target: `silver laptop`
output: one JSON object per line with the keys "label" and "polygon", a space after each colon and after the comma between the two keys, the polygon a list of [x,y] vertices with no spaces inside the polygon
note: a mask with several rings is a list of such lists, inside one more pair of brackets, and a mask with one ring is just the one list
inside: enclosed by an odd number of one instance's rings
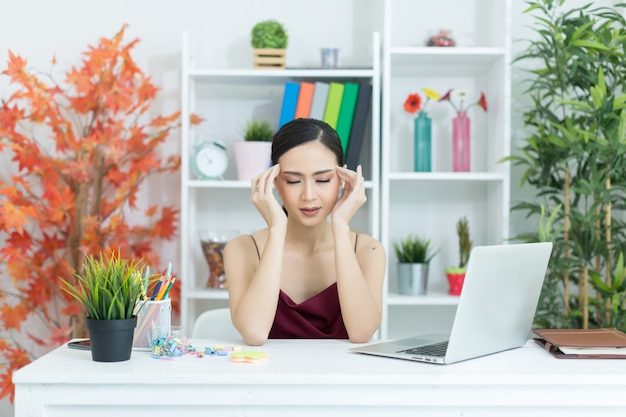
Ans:
{"label": "silver laptop", "polygon": [[447,334],[429,334],[351,348],[350,351],[367,354],[438,364],[449,364],[518,347],[526,343],[529,338],[535,313],[552,249],[552,242],[531,243],[475,247],[470,254],[466,275],[455,316],[451,332]]}

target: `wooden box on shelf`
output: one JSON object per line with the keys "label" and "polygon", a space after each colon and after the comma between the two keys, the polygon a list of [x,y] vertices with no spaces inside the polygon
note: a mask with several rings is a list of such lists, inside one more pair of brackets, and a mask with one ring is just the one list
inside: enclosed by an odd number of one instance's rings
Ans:
{"label": "wooden box on shelf", "polygon": [[286,49],[268,48],[253,48],[254,64],[254,69],[284,69],[286,65]]}

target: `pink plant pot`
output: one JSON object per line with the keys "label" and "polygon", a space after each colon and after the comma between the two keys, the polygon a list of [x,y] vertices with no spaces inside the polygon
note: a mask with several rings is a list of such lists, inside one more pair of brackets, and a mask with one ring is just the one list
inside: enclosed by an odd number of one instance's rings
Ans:
{"label": "pink plant pot", "polygon": [[449,290],[447,294],[457,296],[461,294],[462,289],[465,277],[465,272],[457,273],[446,273],[449,285]]}

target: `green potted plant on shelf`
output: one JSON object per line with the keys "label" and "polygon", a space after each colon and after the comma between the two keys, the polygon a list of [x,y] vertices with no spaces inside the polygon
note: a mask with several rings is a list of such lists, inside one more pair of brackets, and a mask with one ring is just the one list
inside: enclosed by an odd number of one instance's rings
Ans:
{"label": "green potted plant on shelf", "polygon": [[243,135],[244,141],[235,142],[234,147],[238,179],[244,181],[248,181],[271,166],[271,142],[276,131],[273,125],[265,120],[253,119],[247,122]]}
{"label": "green potted plant on shelf", "polygon": [[460,295],[465,277],[467,264],[473,244],[470,237],[469,224],[468,219],[464,216],[458,220],[456,227],[459,249],[459,263],[457,267],[451,267],[445,269],[446,276],[449,284],[449,295]]}
{"label": "green potted plant on shelf", "polygon": [[525,241],[552,240],[554,247],[535,319],[535,325],[547,328],[581,328],[608,327],[626,330],[626,284],[623,274],[623,255],[626,249],[626,224],[623,219],[626,205],[626,164],[624,143],[626,120],[626,62],[622,53],[626,47],[626,21],[618,8],[625,6],[598,7],[590,3],[576,8],[563,1],[540,0],[528,1],[529,7],[525,12],[533,14],[536,35],[513,63],[518,66],[528,63],[525,94],[532,100],[523,115],[528,134],[519,150],[508,159],[523,170],[521,186],[533,187],[535,198],[515,203],[511,209],[524,212],[527,218],[542,221],[549,212],[550,233],[548,237],[539,229],[518,235],[517,239]]}
{"label": "green potted plant on shelf", "polygon": [[143,305],[141,301],[145,299],[150,277],[141,271],[140,262],[124,259],[119,253],[101,254],[97,257],[90,255],[85,257],[81,272],[74,273],[74,280],[61,279],[64,285],[63,290],[76,300],[87,314],[86,322],[90,337],[92,357],[93,361],[108,362],[124,361],[130,359],[134,332],[137,322],[137,315]]}
{"label": "green potted plant on shelf", "polygon": [[272,69],[279,68],[285,68],[286,56],[285,52],[288,42],[288,35],[282,23],[272,19],[259,22],[252,28],[251,35],[251,45],[254,50],[254,68],[261,68]]}
{"label": "green potted plant on shelf", "polygon": [[433,250],[431,239],[424,238],[413,234],[410,234],[392,244],[398,262],[397,267],[399,293],[403,295],[422,295],[426,294],[429,268],[429,263],[436,254],[438,250]]}

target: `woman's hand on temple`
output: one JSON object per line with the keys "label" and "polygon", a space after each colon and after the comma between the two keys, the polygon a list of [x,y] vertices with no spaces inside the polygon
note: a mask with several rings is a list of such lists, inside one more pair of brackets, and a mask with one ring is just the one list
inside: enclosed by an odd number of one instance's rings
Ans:
{"label": "woman's hand on temple", "polygon": [[347,225],[358,210],[367,200],[365,193],[364,179],[362,175],[362,168],[360,164],[355,171],[350,170],[345,167],[336,167],[338,176],[344,183],[343,193],[336,203],[331,216],[332,222],[342,222]]}
{"label": "woman's hand on temple", "polygon": [[254,205],[262,216],[269,227],[280,225],[286,225],[287,221],[287,217],[285,213],[273,193],[274,181],[280,173],[280,166],[276,164],[261,174],[253,178],[251,182],[251,200]]}

